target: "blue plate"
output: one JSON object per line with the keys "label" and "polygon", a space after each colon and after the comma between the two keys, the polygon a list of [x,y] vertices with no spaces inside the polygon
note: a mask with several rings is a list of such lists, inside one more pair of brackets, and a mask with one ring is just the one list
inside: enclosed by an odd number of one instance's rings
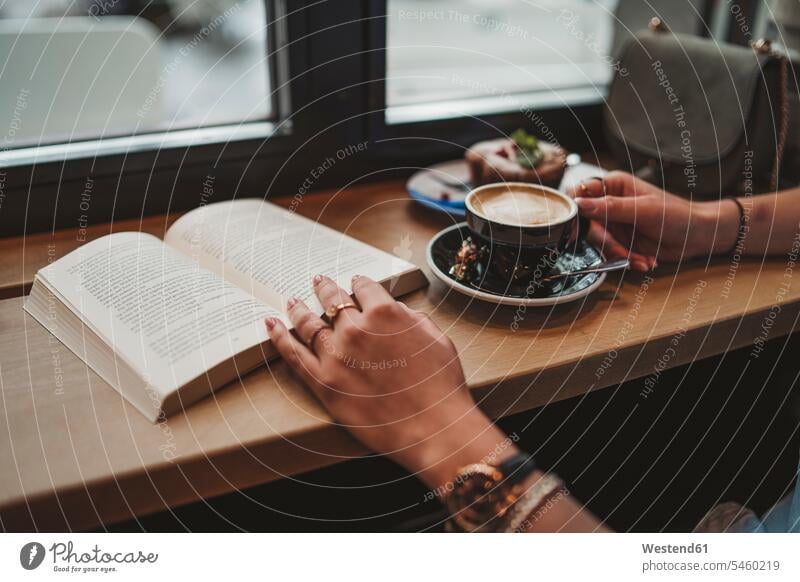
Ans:
{"label": "blue plate", "polygon": [[411,176],[407,182],[406,187],[410,197],[426,207],[460,218],[465,217],[465,208],[464,201],[468,192],[472,189],[468,165],[464,160],[454,160],[433,165],[417,172]]}

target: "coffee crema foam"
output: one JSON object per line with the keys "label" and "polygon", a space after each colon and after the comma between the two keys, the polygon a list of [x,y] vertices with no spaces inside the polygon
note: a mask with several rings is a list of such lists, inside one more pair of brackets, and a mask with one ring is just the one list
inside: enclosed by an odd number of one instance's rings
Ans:
{"label": "coffee crema foam", "polygon": [[572,212],[572,208],[567,201],[557,195],[544,190],[526,189],[507,187],[499,187],[495,189],[489,189],[476,193],[472,198],[471,203],[475,211],[492,221],[515,226],[530,226],[557,223],[567,219]]}

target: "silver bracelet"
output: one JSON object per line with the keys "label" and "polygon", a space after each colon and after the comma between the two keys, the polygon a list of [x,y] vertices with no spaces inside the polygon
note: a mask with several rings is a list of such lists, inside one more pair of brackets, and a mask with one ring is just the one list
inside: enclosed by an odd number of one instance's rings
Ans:
{"label": "silver bracelet", "polygon": [[517,500],[509,513],[508,522],[504,532],[509,533],[519,532],[521,527],[533,512],[537,509],[558,489],[566,490],[564,482],[554,474],[550,473],[546,473],[527,489]]}

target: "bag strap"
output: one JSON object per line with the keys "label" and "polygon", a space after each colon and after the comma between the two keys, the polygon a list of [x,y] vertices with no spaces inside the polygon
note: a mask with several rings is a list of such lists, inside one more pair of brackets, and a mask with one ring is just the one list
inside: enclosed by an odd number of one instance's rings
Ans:
{"label": "bag strap", "polygon": [[789,64],[787,57],[783,54],[773,50],[770,41],[766,39],[760,39],[752,43],[753,49],[760,53],[768,55],[778,62],[779,69],[778,106],[778,139],[770,182],[770,190],[777,190],[779,184],[780,170],[788,135],[789,123],[788,71]]}

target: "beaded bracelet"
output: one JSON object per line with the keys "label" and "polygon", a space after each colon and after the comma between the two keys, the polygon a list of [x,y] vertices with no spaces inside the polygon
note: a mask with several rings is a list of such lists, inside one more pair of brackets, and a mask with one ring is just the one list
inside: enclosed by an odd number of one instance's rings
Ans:
{"label": "beaded bracelet", "polygon": [[736,204],[739,210],[739,225],[736,238],[732,247],[728,253],[730,255],[737,253],[743,247],[744,239],[749,229],[747,223],[749,222],[749,218],[743,205],[736,197],[730,199]]}
{"label": "beaded bracelet", "polygon": [[505,533],[517,533],[523,530],[523,526],[532,514],[545,504],[552,496],[558,492],[566,493],[565,483],[553,473],[547,473],[540,478],[519,497],[508,514],[506,526],[504,530]]}

